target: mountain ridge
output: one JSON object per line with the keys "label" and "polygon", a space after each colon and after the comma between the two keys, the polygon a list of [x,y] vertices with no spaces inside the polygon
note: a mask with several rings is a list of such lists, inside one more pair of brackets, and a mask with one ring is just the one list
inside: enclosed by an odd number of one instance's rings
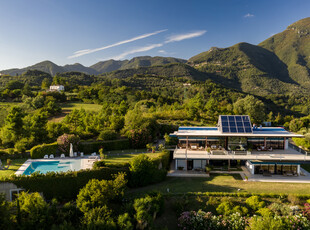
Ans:
{"label": "mountain ridge", "polygon": [[28,70],[37,70],[45,72],[50,74],[54,77],[57,73],[72,72],[80,72],[85,73],[91,75],[98,75],[103,73],[110,72],[121,69],[129,69],[134,68],[145,67],[155,65],[160,65],[172,63],[185,63],[187,60],[177,58],[169,57],[163,57],[157,56],[153,57],[149,56],[142,56],[138,57],[135,57],[129,60],[125,60],[121,61],[113,60],[102,61],[88,67],[85,66],[79,63],[72,64],[68,64],[63,66],[60,66],[48,60],[43,61],[27,67],[18,69],[19,68],[14,68],[0,71],[1,75],[9,75],[13,76],[20,75],[24,73]]}

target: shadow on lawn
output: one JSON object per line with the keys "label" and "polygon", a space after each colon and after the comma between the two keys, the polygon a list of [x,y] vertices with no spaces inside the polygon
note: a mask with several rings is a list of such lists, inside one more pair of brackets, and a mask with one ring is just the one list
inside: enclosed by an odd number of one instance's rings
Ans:
{"label": "shadow on lawn", "polygon": [[[145,193],[150,192],[156,191],[165,194],[169,194],[173,195],[184,194],[192,192],[237,192],[239,188],[234,186],[234,180],[242,180],[239,174],[213,174],[209,178],[179,177],[168,177],[165,181],[155,184],[143,187],[137,188],[133,188],[128,190],[128,195],[133,196],[139,196]],[[225,184],[217,183],[215,180],[217,176],[230,176],[226,178],[230,181]]]}

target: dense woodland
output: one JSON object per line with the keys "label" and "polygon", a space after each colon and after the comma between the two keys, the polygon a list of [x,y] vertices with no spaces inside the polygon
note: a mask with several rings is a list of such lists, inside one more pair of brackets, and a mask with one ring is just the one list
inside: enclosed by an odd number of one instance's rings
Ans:
{"label": "dense woodland", "polygon": [[[302,122],[309,113],[310,108],[309,103],[310,96],[304,95],[276,95],[272,94],[264,97],[249,94],[225,87],[210,80],[203,81],[199,80],[194,80],[188,77],[172,77],[153,75],[141,75],[135,74],[129,77],[119,78],[106,75],[94,76],[74,72],[59,74],[53,77],[40,71],[29,71],[15,79],[11,77],[1,77],[2,87],[0,91],[0,97],[2,101],[0,119],[1,131],[0,136],[2,148],[13,148],[23,152],[38,144],[55,142],[59,136],[65,133],[78,135],[82,140],[95,140],[116,139],[122,137],[129,138],[134,147],[143,147],[148,143],[176,129],[181,125],[215,125],[220,114],[250,114],[253,123],[259,124],[265,121],[270,121],[275,125],[284,126],[296,132],[308,133],[308,122]],[[74,101],[103,105],[100,112],[92,112],[84,110],[75,110],[65,116],[61,122],[49,122],[49,119],[61,113],[61,105]],[[66,93],[49,92],[47,90],[51,84],[63,84],[66,89]]]}

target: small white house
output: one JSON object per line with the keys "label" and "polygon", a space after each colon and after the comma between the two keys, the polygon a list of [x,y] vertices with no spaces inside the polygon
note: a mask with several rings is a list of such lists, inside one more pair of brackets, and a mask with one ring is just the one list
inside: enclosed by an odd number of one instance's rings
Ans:
{"label": "small white house", "polygon": [[62,85],[51,85],[49,89],[49,91],[60,91],[58,92],[63,91],[64,91],[64,86]]}

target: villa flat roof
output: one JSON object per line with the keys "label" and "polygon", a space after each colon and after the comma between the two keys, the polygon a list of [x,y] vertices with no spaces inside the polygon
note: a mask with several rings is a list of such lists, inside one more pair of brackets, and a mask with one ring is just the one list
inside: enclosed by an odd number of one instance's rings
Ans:
{"label": "villa flat roof", "polygon": [[202,137],[200,136],[209,137],[207,136],[214,137],[266,137],[300,137],[300,138],[304,137],[303,135],[290,132],[281,127],[266,127],[253,129],[253,133],[222,133],[219,129],[219,127],[179,127],[179,130],[174,132],[171,136],[178,136],[182,137],[187,136],[193,136]]}

